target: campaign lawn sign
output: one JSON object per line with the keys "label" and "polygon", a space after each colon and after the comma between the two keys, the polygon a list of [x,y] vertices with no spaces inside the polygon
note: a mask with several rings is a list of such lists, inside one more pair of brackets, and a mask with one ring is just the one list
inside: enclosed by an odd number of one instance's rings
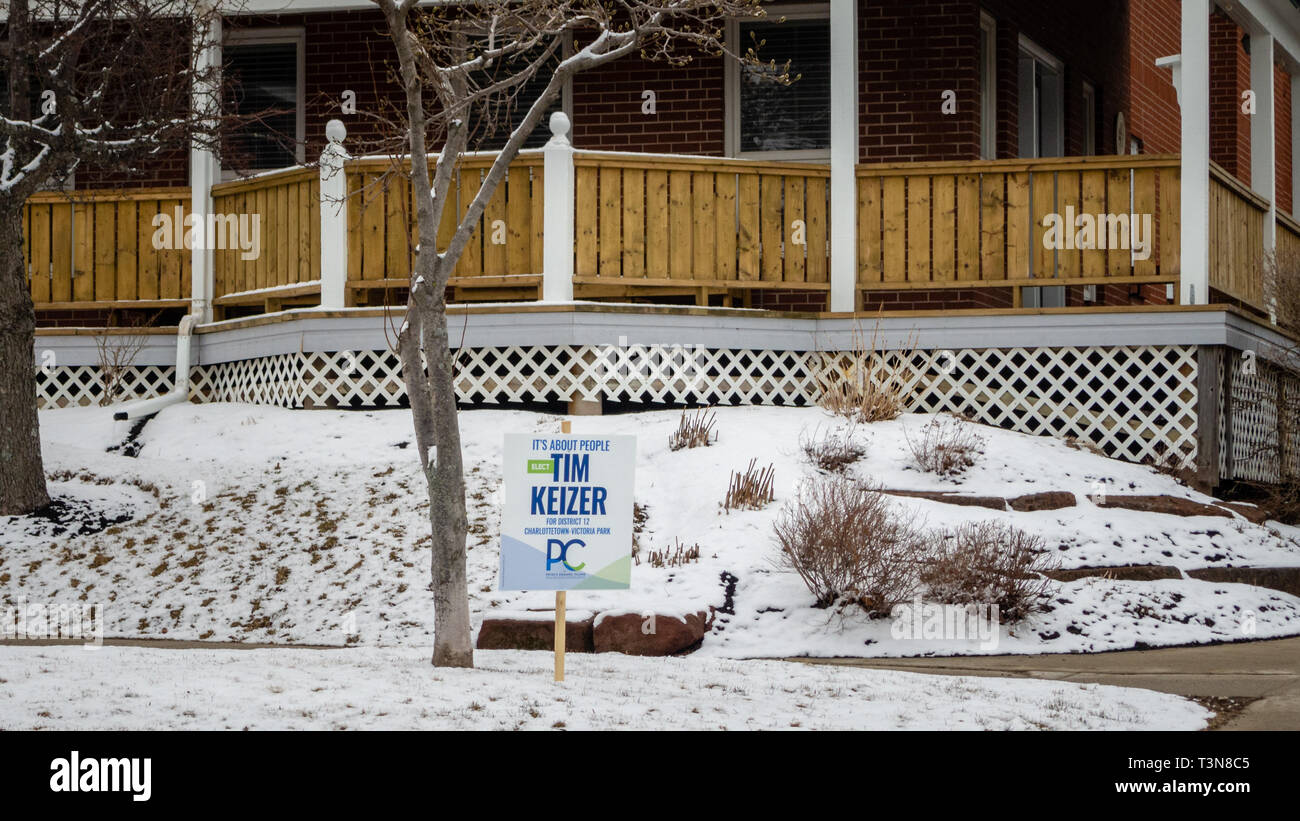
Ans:
{"label": "campaign lawn sign", "polygon": [[503,590],[572,590],[627,589],[630,585],[635,455],[635,435],[505,434],[503,472],[505,491],[502,516],[499,588]]}

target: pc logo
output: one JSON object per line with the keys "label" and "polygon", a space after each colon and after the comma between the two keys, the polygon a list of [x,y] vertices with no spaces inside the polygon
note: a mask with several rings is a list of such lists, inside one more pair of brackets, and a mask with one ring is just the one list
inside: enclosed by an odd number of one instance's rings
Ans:
{"label": "pc logo", "polygon": [[546,570],[550,571],[554,564],[562,563],[565,568],[573,572],[580,572],[585,566],[585,561],[575,567],[568,562],[567,557],[568,550],[573,547],[586,547],[585,543],[580,538],[565,542],[555,539],[548,539],[547,545]]}

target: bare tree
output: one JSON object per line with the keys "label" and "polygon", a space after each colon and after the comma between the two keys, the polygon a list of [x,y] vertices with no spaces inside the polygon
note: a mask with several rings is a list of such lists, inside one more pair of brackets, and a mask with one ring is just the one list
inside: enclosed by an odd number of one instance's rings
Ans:
{"label": "bare tree", "polygon": [[[417,5],[417,0],[374,0],[384,14],[396,53],[405,102],[403,141],[413,161],[408,169],[419,239],[399,345],[421,462],[428,486],[432,535],[432,572],[435,607],[434,666],[473,666],[467,587],[465,545],[467,527],[463,466],[445,308],[445,287],[489,201],[516,156],[571,76],[629,55],[683,65],[701,54],[725,53],[724,23],[728,16],[762,16],[758,0],[479,0],[451,0]],[[514,127],[446,244],[438,247],[437,234],[457,163],[476,128],[521,97],[525,84],[535,90],[543,79],[545,84]],[[443,143],[432,178],[426,158],[431,140]],[[565,56],[564,43],[572,37],[574,52]],[[737,59],[757,61],[751,49]]]}
{"label": "bare tree", "polygon": [[0,416],[6,423],[0,446],[0,515],[26,513],[49,503],[41,458],[33,361],[35,318],[24,262],[22,217],[25,200],[40,188],[59,185],[80,169],[128,174],[138,162],[172,151],[187,151],[192,139],[216,133],[220,66],[205,60],[218,12],[210,0],[6,0],[0,4]]}

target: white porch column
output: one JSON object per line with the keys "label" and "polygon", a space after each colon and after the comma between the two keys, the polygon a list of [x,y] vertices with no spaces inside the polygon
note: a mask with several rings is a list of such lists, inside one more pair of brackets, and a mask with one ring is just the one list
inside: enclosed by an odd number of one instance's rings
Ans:
{"label": "white porch column", "polygon": [[855,306],[857,257],[856,169],[858,148],[857,0],[840,0],[831,4],[830,19],[831,94],[830,113],[831,161],[830,166],[830,211],[829,220],[831,247],[830,270],[830,311],[853,311]]}
{"label": "white porch column", "polygon": [[[220,166],[215,153],[203,145],[203,138],[196,138],[192,143],[190,160],[191,216],[195,241],[190,251],[192,275],[191,298],[191,313],[198,315],[200,324],[212,321],[214,254],[212,243],[206,235],[208,216],[212,211],[211,187],[220,180]],[[222,60],[222,26],[220,17],[214,15],[210,26],[206,31],[200,30],[195,33],[196,69],[201,76],[220,67]],[[218,113],[220,109],[219,84],[210,82],[195,82],[192,92],[192,106],[195,113]]]}
{"label": "white porch column", "polygon": [[1251,188],[1269,201],[1270,206],[1264,222],[1263,246],[1265,253],[1273,252],[1276,240],[1276,132],[1274,76],[1274,38],[1266,30],[1260,29],[1250,34],[1250,57],[1251,89],[1254,93],[1255,111],[1250,120],[1251,154]]}
{"label": "white porch column", "polygon": [[347,190],[344,163],[349,157],[343,143],[346,137],[346,127],[339,119],[328,121],[326,128],[327,143],[320,157],[320,190],[321,284],[320,303],[322,308],[339,309],[346,307],[347,262],[348,258]]}
{"label": "white porch column", "polygon": [[544,147],[544,208],[543,231],[544,235],[542,300],[548,302],[564,302],[573,300],[574,255],[575,251],[574,150],[567,136],[571,125],[568,117],[562,111],[551,114],[549,124],[552,136]]}
{"label": "white porch column", "polygon": [[1180,304],[1207,304],[1209,292],[1209,161],[1210,155],[1209,122],[1210,99],[1209,58],[1210,0],[1183,0],[1181,14],[1181,85],[1180,100],[1181,122],[1181,175]]}

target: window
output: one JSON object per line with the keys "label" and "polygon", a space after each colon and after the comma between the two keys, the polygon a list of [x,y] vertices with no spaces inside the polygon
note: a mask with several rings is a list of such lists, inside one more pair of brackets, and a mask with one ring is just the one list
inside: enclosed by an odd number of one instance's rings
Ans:
{"label": "window", "polygon": [[1085,156],[1091,156],[1096,154],[1096,96],[1094,85],[1084,80],[1082,96],[1083,117],[1082,121],[1083,127],[1083,152]]}
{"label": "window", "polygon": [[996,25],[994,19],[981,11],[979,47],[981,129],[980,138],[980,155],[982,159],[991,160],[996,158]]}
{"label": "window", "polygon": [[1019,155],[1026,158],[1064,156],[1063,110],[1064,106],[1062,63],[1022,36],[1019,63]]}
{"label": "window", "polygon": [[[732,21],[729,30],[732,47],[741,54],[753,46],[765,66],[747,66],[733,60],[728,63],[728,114],[727,133],[728,153],[734,156],[760,155],[771,158],[828,160],[830,148],[830,44],[829,7],[824,4],[768,8],[770,19]],[[790,78],[799,78],[787,86],[771,77],[788,62]],[[768,68],[774,61],[776,69]]]}
{"label": "window", "polygon": [[[556,54],[551,63],[539,69],[536,75],[517,89],[485,101],[482,105],[494,108],[493,116],[483,118],[481,107],[477,113],[479,120],[471,136],[470,150],[496,151],[502,149],[513,131],[522,123],[528,112],[550,82],[553,67],[563,58]],[[570,84],[566,83],[560,94],[550,105],[537,126],[524,141],[523,148],[541,148],[552,137],[548,124],[551,113],[569,110]],[[501,63],[491,71],[482,72],[478,80],[484,84],[504,79],[527,65],[529,58],[522,57],[514,61]],[[563,52],[568,53],[567,42]]]}
{"label": "window", "polygon": [[239,115],[259,115],[259,120],[240,127],[229,137],[225,149],[239,170],[252,171],[267,170],[296,165],[304,161],[303,141],[305,136],[303,57],[303,34],[301,29],[262,29],[235,32],[227,38],[223,53],[223,69],[231,85],[225,104],[226,112]]}
{"label": "window", "polygon": [[[1019,70],[1019,115],[1018,131],[1020,156],[1027,158],[1064,156],[1064,124],[1063,119],[1064,99],[1063,64],[1023,36],[1020,41]],[[1021,288],[1022,304],[1026,307],[1061,307],[1065,306],[1066,290],[1064,286]],[[1034,271],[1033,276],[1043,276],[1045,272]]]}

